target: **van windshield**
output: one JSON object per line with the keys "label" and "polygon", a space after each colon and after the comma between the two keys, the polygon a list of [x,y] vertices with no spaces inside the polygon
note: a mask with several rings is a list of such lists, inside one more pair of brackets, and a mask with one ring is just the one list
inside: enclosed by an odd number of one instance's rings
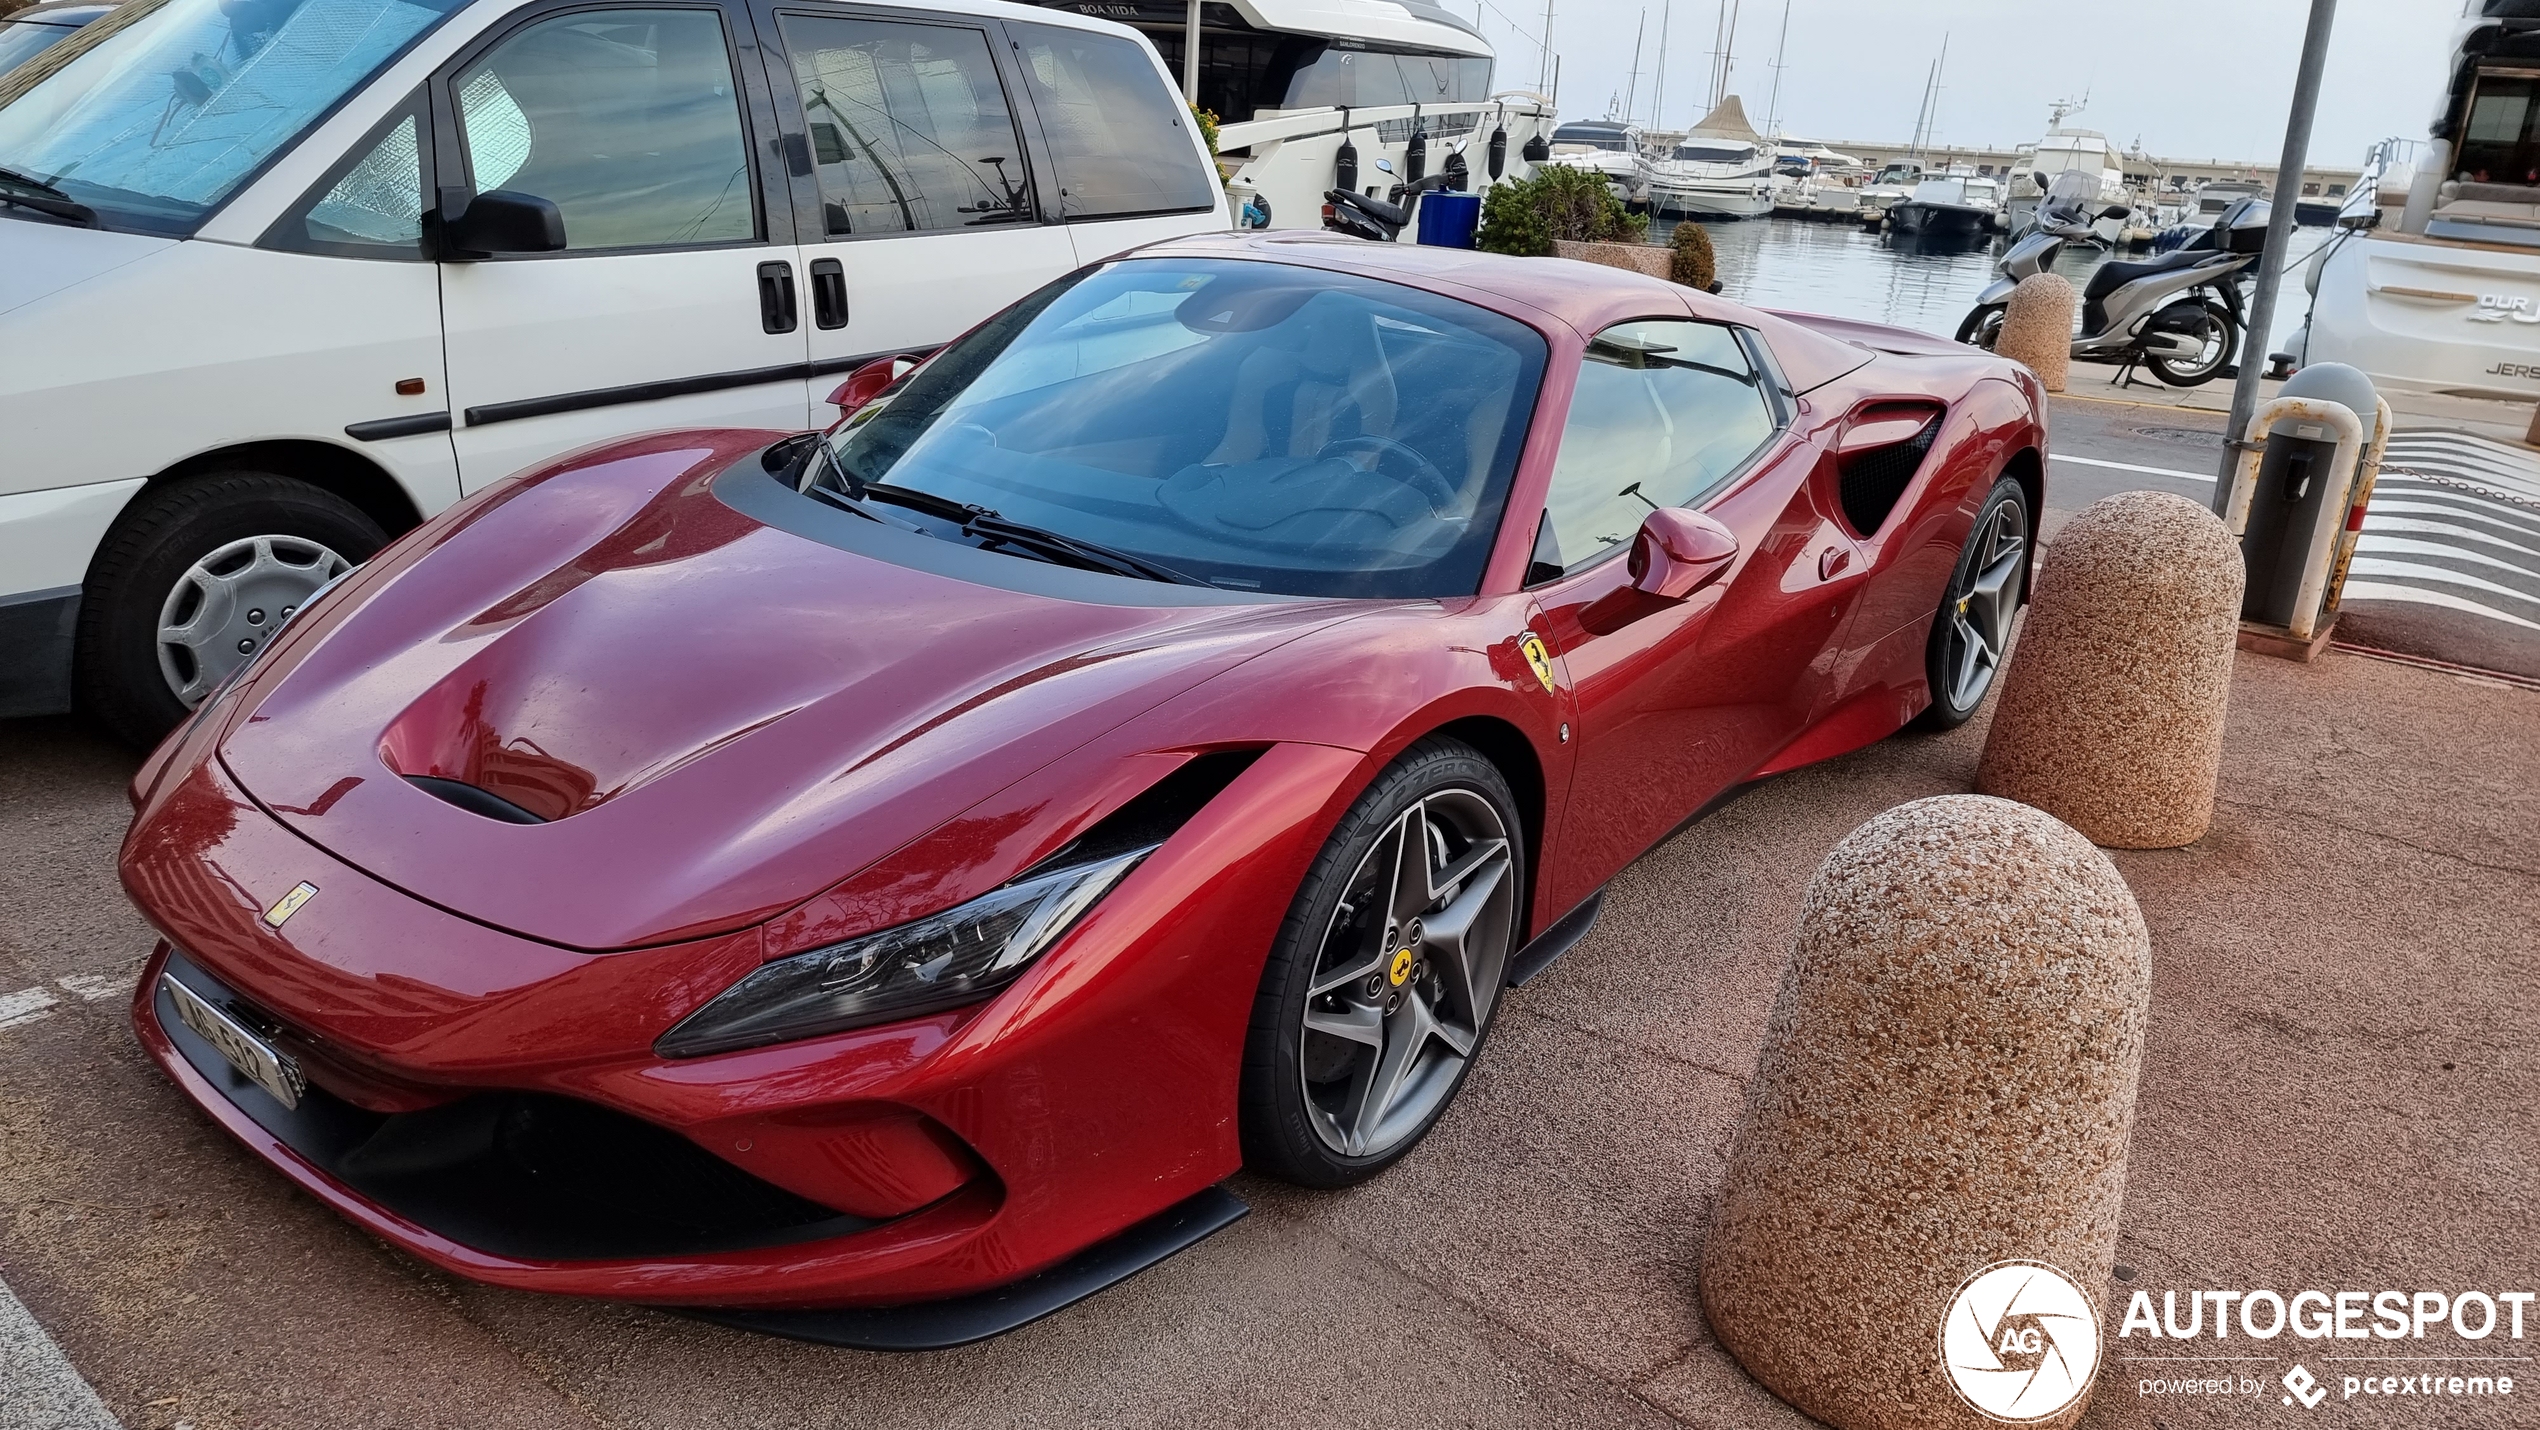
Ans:
{"label": "van windshield", "polygon": [[[0,198],[37,188],[90,210],[105,227],[178,236],[189,234],[245,181],[419,37],[453,12],[463,0],[167,0],[127,26],[106,19],[62,46],[76,56],[0,106]],[[9,206],[0,215],[21,217],[28,211]]]}

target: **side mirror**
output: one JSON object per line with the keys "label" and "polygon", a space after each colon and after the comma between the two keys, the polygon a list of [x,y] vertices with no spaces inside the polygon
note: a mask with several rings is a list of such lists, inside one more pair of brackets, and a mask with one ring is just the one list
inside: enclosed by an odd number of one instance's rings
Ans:
{"label": "side mirror", "polygon": [[1740,550],[1736,536],[1712,517],[1681,509],[1662,508],[1651,511],[1643,520],[1627,558],[1632,587],[1643,594],[1667,601],[1684,601],[1726,574]]}
{"label": "side mirror", "polygon": [[2131,208],[2121,205],[2112,205],[2103,209],[2100,214],[2101,220],[2121,220],[2131,215]]}
{"label": "side mirror", "polygon": [[1374,167],[1381,172],[1388,174],[1396,173],[1393,163],[1388,158],[1380,157],[1374,161]]}
{"label": "side mirror", "polygon": [[900,375],[899,364],[909,359],[894,355],[875,359],[855,369],[828,397],[827,401],[840,409],[840,422],[878,398]]}
{"label": "side mirror", "polygon": [[514,191],[496,190],[477,194],[457,217],[443,220],[443,236],[454,257],[485,257],[499,254],[557,252],[566,248],[566,231],[559,208],[546,198]]}

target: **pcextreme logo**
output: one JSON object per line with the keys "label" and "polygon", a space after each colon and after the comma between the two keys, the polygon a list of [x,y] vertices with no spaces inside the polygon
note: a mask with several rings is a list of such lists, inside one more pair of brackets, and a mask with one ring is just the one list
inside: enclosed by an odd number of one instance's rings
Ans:
{"label": "pcextreme logo", "polygon": [[2100,1359],[2099,1326],[2093,1304],[2062,1271],[2039,1261],[2005,1261],[1982,1268],[1963,1282],[1951,1300],[1940,1329],[1939,1353],[1955,1391],[1968,1406],[1989,1419],[2017,1425],[2046,1419],[2070,1407],[2090,1385]]}

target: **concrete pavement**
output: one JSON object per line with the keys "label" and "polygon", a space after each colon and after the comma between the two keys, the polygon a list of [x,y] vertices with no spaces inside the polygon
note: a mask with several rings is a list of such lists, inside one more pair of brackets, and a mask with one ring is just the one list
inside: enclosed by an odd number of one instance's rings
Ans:
{"label": "concrete pavement", "polygon": [[[1423,1149],[1370,1186],[1314,1195],[1238,1178],[1255,1216],[1135,1280],[1003,1340],[932,1356],[872,1356],[763,1339],[654,1312],[496,1291],[452,1281],[393,1254],[293,1192],[190,1110],[138,1052],[120,995],[149,946],[110,872],[133,758],[75,721],[0,723],[0,999],[41,991],[0,1034],[0,1273],[128,1427],[234,1427],[1121,1425],[1684,1425],[1739,1430],[1805,1425],[1717,1350],[1693,1290],[1700,1229],[1761,1039],[1805,881],[1827,848],[1864,818],[1911,797],[1971,788],[1982,717],[1950,736],[1905,736],[1773,782],[1670,842],[1621,876],[1590,939],[1510,1002],[1462,1098]],[[2154,930],[2155,1004],[2119,1262],[2133,1287],[2540,1284],[2540,692],[2334,653],[2310,668],[2246,654],[2238,663],[2221,807],[2212,834],[2191,849],[2116,855]],[[2241,1425],[2258,1412],[2245,1404],[2138,1399],[2133,1345],[2113,1343],[2089,1427]],[[2160,438],[2102,432],[2058,405],[2058,447],[2147,466]],[[2046,531],[2108,483],[2155,483],[2118,469],[2058,465]],[[2538,1388],[2513,1400],[2394,1424],[2540,1426]],[[2192,424],[2124,415],[2106,427]]]}

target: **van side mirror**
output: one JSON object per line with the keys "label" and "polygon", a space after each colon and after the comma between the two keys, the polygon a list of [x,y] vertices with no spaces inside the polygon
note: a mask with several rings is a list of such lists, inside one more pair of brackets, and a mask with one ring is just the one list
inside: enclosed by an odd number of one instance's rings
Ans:
{"label": "van side mirror", "polygon": [[516,191],[496,190],[476,194],[457,218],[444,218],[443,235],[452,257],[487,257],[501,254],[557,252],[567,247],[565,227],[559,208],[549,199]]}
{"label": "van side mirror", "polygon": [[1723,524],[1705,514],[1674,508],[1659,508],[1648,513],[1636,534],[1627,559],[1633,589],[1665,601],[1684,601],[1726,574],[1740,550],[1737,538]]}

